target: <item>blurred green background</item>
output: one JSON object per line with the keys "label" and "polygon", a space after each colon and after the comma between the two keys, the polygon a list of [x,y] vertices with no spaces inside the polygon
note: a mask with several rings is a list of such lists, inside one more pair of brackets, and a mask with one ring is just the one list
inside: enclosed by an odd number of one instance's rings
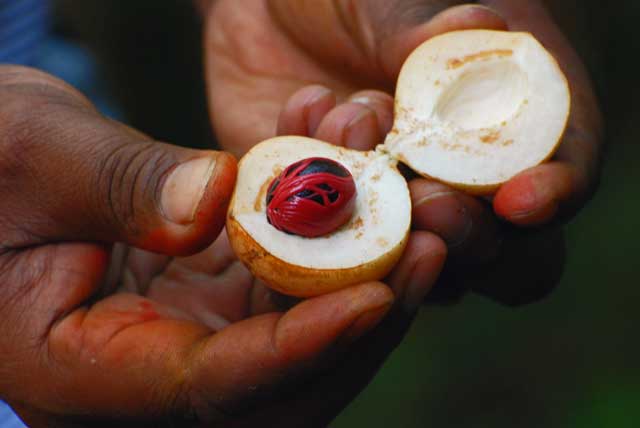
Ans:
{"label": "blurred green background", "polygon": [[[640,20],[640,2],[634,0],[611,2],[615,8],[596,0],[580,2],[589,16],[584,25],[594,27],[590,34],[601,41],[600,48],[575,39],[592,68],[607,118],[609,148],[601,186],[595,198],[567,228],[568,260],[562,282],[553,294],[541,302],[523,308],[509,309],[472,294],[455,306],[423,308],[407,338],[388,361],[371,384],[332,424],[333,428],[362,427],[532,427],[640,427],[640,345],[637,339],[640,298],[639,264],[640,197],[640,131],[639,38],[634,28]],[[208,126],[200,64],[200,23],[186,1],[166,0],[128,2],[121,0],[107,2],[63,0],[58,4],[58,32],[92,47],[104,68],[104,75],[128,122],[160,139],[198,147],[211,146],[213,139]]]}

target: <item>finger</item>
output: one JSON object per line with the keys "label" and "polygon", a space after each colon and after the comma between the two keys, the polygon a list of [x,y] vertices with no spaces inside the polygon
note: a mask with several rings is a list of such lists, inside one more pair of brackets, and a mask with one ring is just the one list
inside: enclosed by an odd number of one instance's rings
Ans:
{"label": "finger", "polygon": [[394,100],[392,96],[384,92],[375,90],[363,90],[351,95],[348,99],[349,102],[363,104],[375,112],[377,117],[380,133],[383,136],[387,135],[391,130],[393,126],[393,116]]}
{"label": "finger", "polygon": [[448,257],[442,274],[426,299],[432,303],[447,303],[458,301],[470,288],[460,279],[468,272],[488,263],[495,262],[500,254],[502,239],[499,226],[488,204],[475,198],[455,190],[443,184],[420,178],[411,181],[409,185],[412,202],[412,225],[415,231],[428,231],[434,233],[443,240],[448,252]]}
{"label": "finger", "polygon": [[252,292],[254,278],[243,264],[237,261],[231,264],[222,272],[215,274],[209,274],[197,270],[193,270],[187,265],[183,265],[178,261],[174,261],[168,265],[163,274],[157,277],[150,283],[146,296],[154,301],[178,308],[214,331],[222,330],[231,323],[239,321],[250,315]]}
{"label": "finger", "polygon": [[359,103],[350,102],[337,107],[327,114],[322,120],[314,137],[315,138],[337,145],[357,150],[372,150],[377,145],[381,143],[383,138],[380,132],[380,126],[375,111],[363,104]]}
{"label": "finger", "polygon": [[541,225],[549,222],[557,216],[559,209],[584,192],[586,184],[574,167],[570,164],[562,162],[551,162],[526,171],[513,178],[500,189],[495,198],[494,203],[495,212],[501,217],[514,224],[522,226],[530,226]]}
{"label": "finger", "polygon": [[[217,406],[231,411],[246,404],[247,399],[273,391],[274,385],[282,385],[292,381],[313,367],[319,365],[339,349],[334,348],[339,344],[344,345],[359,337],[378,323],[392,304],[393,296],[388,288],[379,284],[364,284],[302,302],[284,315],[270,314],[258,317],[233,325],[212,339],[202,351],[202,357],[211,356],[215,358],[215,365],[207,358],[203,358],[202,363],[193,369],[195,389],[203,393],[200,398],[213,397],[225,397]],[[253,387],[248,393],[248,387]]]}
{"label": "finger", "polygon": [[421,43],[437,35],[452,31],[472,29],[483,29],[506,30],[507,25],[503,17],[493,10],[485,6],[469,4],[451,7],[437,14],[425,23],[421,23],[422,14],[408,14],[401,8],[397,8],[389,16],[384,18],[384,22],[387,26],[388,36],[383,39],[380,47],[382,66],[389,78],[396,79],[402,66],[408,57]]}
{"label": "finger", "polygon": [[500,247],[500,238],[498,225],[490,210],[485,202],[450,188],[443,184],[424,179],[415,179],[410,182],[409,186],[412,199],[412,224],[414,229],[430,231],[441,237],[446,242],[452,263],[470,266],[492,261],[497,257]]}
{"label": "finger", "polygon": [[173,264],[180,269],[204,275],[215,276],[223,273],[232,267],[234,263],[238,261],[238,259],[231,247],[227,233],[221,233],[218,237],[209,247],[195,255],[173,259]]}
{"label": "finger", "polygon": [[[4,102],[0,107],[0,116],[5,124],[0,131],[1,168],[15,172],[6,176],[0,189],[2,199],[15,218],[7,222],[4,244],[13,248],[38,244],[46,240],[81,240],[111,242],[125,242],[138,247],[169,254],[182,254],[196,251],[208,245],[221,230],[235,179],[236,161],[229,155],[221,152],[193,150],[156,142],[100,116],[90,107],[79,107],[75,93],[59,88],[55,79],[38,74],[35,79],[39,82],[36,92],[32,81],[0,86]],[[21,73],[31,75],[30,69],[19,69]]]}
{"label": "finger", "polygon": [[412,232],[403,256],[389,276],[387,280],[395,295],[398,303],[409,316],[413,316],[424,300],[425,296],[429,293],[439,277],[445,262],[447,251],[445,243],[434,234],[423,231]]}
{"label": "finger", "polygon": [[239,321],[247,317],[265,313],[288,310],[300,301],[296,300],[290,301],[267,288],[262,282],[254,278],[244,265],[238,261],[230,246],[226,234],[221,234],[215,242],[204,251],[193,256],[181,258],[175,258],[163,267],[161,274],[151,277],[139,274],[142,269],[137,263],[147,261],[142,252],[132,252],[127,263],[133,275],[124,275],[148,281],[148,283],[138,283],[137,290],[142,290],[147,297],[157,302],[177,308],[190,315],[192,319],[199,321],[215,331],[219,331],[231,323]]}
{"label": "finger", "polygon": [[336,104],[336,98],[334,93],[329,89],[319,85],[311,85],[303,88],[296,92],[286,103],[279,117],[277,129],[277,135],[289,135],[312,136],[314,135],[322,119]]}
{"label": "finger", "polygon": [[375,328],[349,347],[348,351],[332,361],[316,373],[312,380],[301,385],[293,384],[279,392],[277,397],[262,408],[254,408],[246,417],[229,424],[228,428],[249,428],[262,425],[265,421],[277,420],[279,427],[286,428],[309,427],[327,427],[338,414],[369,384],[384,362],[403,339],[411,324],[411,317],[401,309],[391,313]]}
{"label": "finger", "polygon": [[[64,412],[68,414],[117,415],[152,419],[161,415],[196,414],[201,420],[212,420],[240,410],[250,402],[269,396],[280,388],[305,376],[348,343],[374,327],[389,309],[393,300],[392,292],[382,284],[370,283],[305,301],[284,314],[275,313],[252,318],[233,325],[212,336],[204,326],[185,321],[178,321],[163,312],[162,307],[138,296],[128,295],[113,296],[88,309],[77,310],[55,323],[47,338],[44,366],[30,369],[38,385],[38,395],[28,401],[50,412]],[[12,400],[18,402],[25,398],[13,390]],[[97,393],[86,394],[88,387]],[[70,410],[68,403],[76,403]]]}
{"label": "finger", "polygon": [[270,288],[262,281],[258,279],[254,279],[253,286],[250,298],[250,306],[248,313],[252,316],[281,311],[288,310],[301,302],[301,299],[285,295],[275,291]]}

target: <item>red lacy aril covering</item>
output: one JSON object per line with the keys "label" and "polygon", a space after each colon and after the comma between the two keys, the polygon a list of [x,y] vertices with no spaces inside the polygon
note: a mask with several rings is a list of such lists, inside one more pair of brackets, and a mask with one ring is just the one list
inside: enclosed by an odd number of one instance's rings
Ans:
{"label": "red lacy aril covering", "polygon": [[316,157],[302,160],[295,163],[286,168],[269,186],[267,194],[267,218],[270,224],[283,232],[310,238],[326,235],[336,230],[349,221],[355,208],[356,194],[356,188],[354,180],[350,172],[339,163],[330,159]]}

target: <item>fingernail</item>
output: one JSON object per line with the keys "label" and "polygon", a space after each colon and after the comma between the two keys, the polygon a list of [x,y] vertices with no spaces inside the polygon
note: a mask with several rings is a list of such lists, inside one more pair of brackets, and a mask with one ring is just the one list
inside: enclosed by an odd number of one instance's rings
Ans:
{"label": "fingernail", "polygon": [[378,325],[388,312],[391,306],[391,302],[389,304],[375,308],[366,312],[359,316],[341,336],[340,341],[342,343],[351,343],[358,339]]}
{"label": "fingernail", "polygon": [[488,12],[504,20],[504,16],[495,9],[491,7],[486,5],[476,4],[461,4],[463,5],[454,6],[449,9],[447,9],[442,13],[450,13],[458,15],[463,12],[470,16],[464,17],[466,18],[463,22],[473,21],[474,16],[473,14],[480,11],[484,12]]}
{"label": "fingernail", "polygon": [[370,97],[364,96],[359,96],[357,97],[351,98],[350,101],[351,102],[359,104],[367,105],[368,106],[372,103],[372,99]]}
{"label": "fingernail", "polygon": [[485,10],[499,17],[504,20],[505,19],[503,15],[495,9],[489,6],[485,5],[476,4],[474,5],[470,5],[468,6],[473,7],[479,10]]}
{"label": "fingernail", "polygon": [[418,222],[417,226],[430,230],[436,233],[446,242],[449,249],[453,249],[462,246],[468,239],[471,234],[473,227],[473,220],[468,210],[454,192],[446,191],[442,191],[429,194],[415,202],[413,209]]}
{"label": "fingernail", "polygon": [[393,102],[391,98],[387,100],[374,95],[370,96],[364,95],[360,95],[349,99],[349,102],[364,105],[370,108],[375,112],[380,132],[380,135],[385,135],[390,132],[393,126]]}
{"label": "fingernail", "polygon": [[376,117],[373,111],[367,109],[357,114],[349,123],[346,128],[344,135],[344,146],[348,148],[359,150],[368,150],[373,148],[378,142],[378,127],[376,121]]}
{"label": "fingernail", "polygon": [[161,201],[161,208],[164,215],[171,222],[184,225],[190,224],[194,221],[196,212],[212,174],[215,168],[216,162],[215,158],[207,157],[203,157],[188,161],[179,165],[174,169],[166,180],[162,190]]}
{"label": "fingernail", "polygon": [[320,87],[309,97],[309,101],[306,103],[308,111],[308,135],[313,136],[317,130],[323,118],[335,104],[334,96],[332,91],[324,87]]}

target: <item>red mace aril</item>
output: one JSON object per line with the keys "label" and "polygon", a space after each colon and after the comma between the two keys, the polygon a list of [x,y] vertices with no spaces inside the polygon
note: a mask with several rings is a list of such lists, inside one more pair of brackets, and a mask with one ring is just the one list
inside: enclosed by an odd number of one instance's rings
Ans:
{"label": "red mace aril", "polygon": [[277,229],[287,233],[310,238],[326,235],[336,230],[349,221],[355,208],[356,194],[356,188],[354,180],[351,174],[344,166],[333,160],[325,158],[315,157],[299,161],[286,168],[269,186],[266,199],[267,205],[266,215],[269,223]]}

